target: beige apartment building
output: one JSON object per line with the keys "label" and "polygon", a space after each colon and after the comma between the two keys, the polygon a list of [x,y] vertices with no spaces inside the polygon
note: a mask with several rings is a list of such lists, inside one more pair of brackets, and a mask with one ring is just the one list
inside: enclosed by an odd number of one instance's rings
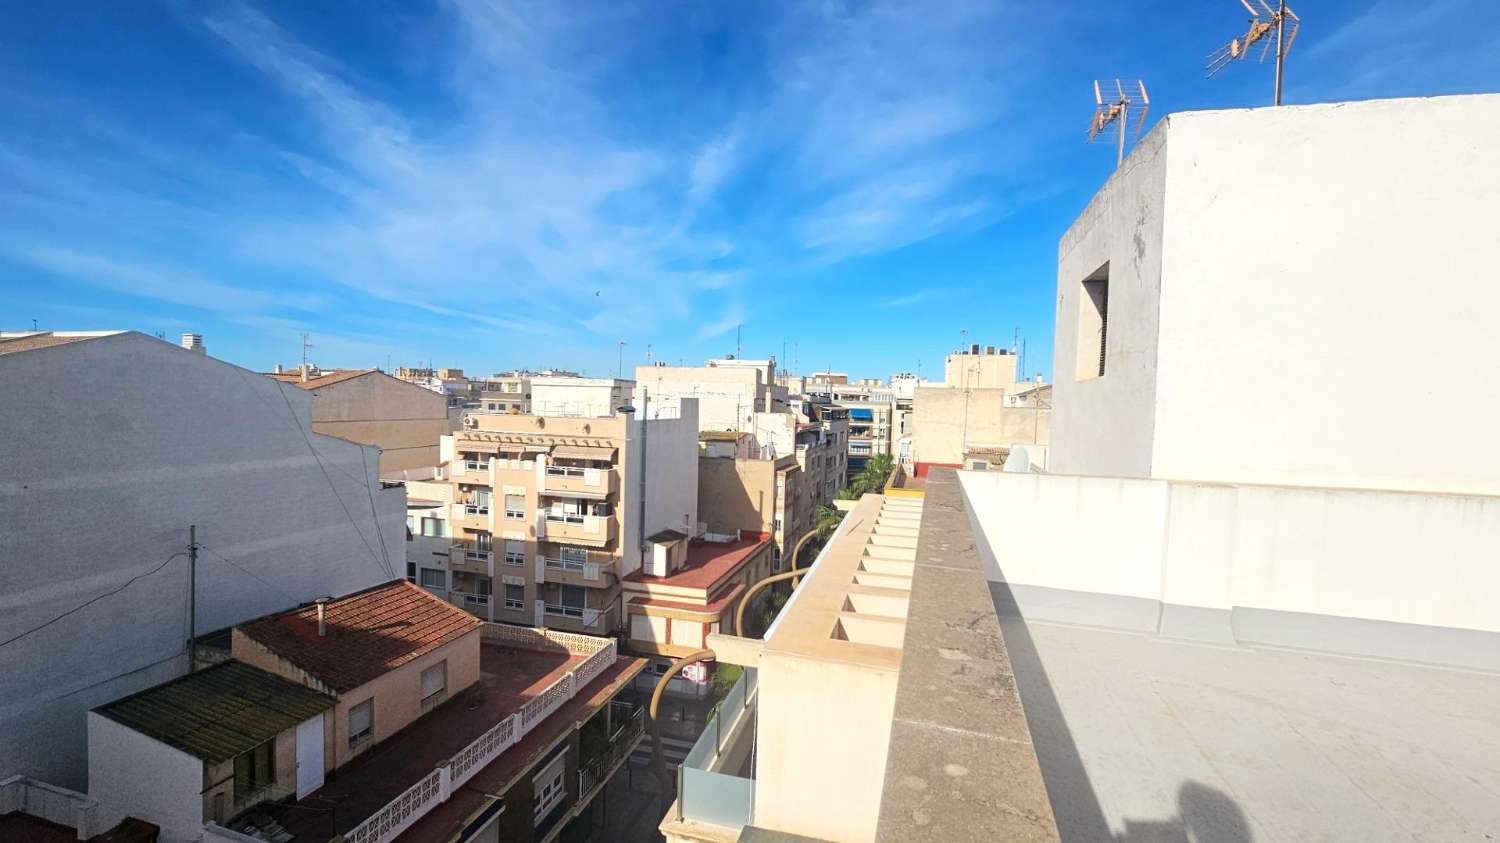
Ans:
{"label": "beige apartment building", "polygon": [[[911,457],[918,474],[924,474],[932,466],[966,467],[972,469],[999,468],[1014,449],[1025,448],[1030,465],[1045,468],[1051,429],[1051,409],[1038,399],[1013,405],[1011,400],[1017,394],[1002,388],[957,389],[945,386],[918,388],[914,399],[911,426]],[[1034,395],[1039,388],[1033,386],[1025,395]]]}
{"label": "beige apartment building", "polygon": [[472,400],[479,405],[477,410],[488,413],[506,413],[529,414],[531,410],[532,374],[528,372],[516,371],[504,374],[497,374],[485,379],[471,382]]}
{"label": "beige apartment building", "polygon": [[294,385],[312,394],[312,425],[314,431],[362,444],[375,445],[381,449],[379,470],[383,476],[408,469],[433,465],[437,462],[439,440],[448,430],[446,402],[442,396],[418,385],[385,374],[376,369],[322,372],[313,378],[302,372],[279,372],[268,375],[273,379]]}
{"label": "beige apartment building", "polygon": [[1017,356],[1006,349],[974,344],[968,347],[945,357],[945,384],[950,387],[973,389],[977,388],[992,389],[1002,389],[1009,393],[1015,391],[1017,383]]}
{"label": "beige apartment building", "polygon": [[[775,360],[742,360],[726,358],[707,361],[704,366],[683,367],[660,364],[636,368],[636,382],[638,389],[647,391],[653,406],[668,412],[684,397],[698,400],[701,430],[745,432],[753,428],[756,413],[784,411],[785,389],[775,382]],[[778,393],[783,401],[779,407],[775,399]]]}
{"label": "beige apartment building", "polygon": [[486,619],[597,634],[613,633],[624,621],[620,606],[620,579],[649,560],[649,550],[640,537],[671,528],[693,534],[697,525],[696,404],[687,401],[680,418],[639,420],[627,413],[594,417],[503,414],[470,415],[465,428],[442,441],[447,480],[455,489],[446,531],[451,539],[446,582],[437,574],[420,574],[424,587],[446,586],[447,598]]}
{"label": "beige apartment building", "polygon": [[779,569],[782,558],[813,524],[815,508],[809,474],[803,470],[795,452],[779,456],[763,455],[750,434],[704,432],[700,434],[700,450],[698,462],[698,505],[699,517],[709,533],[735,535],[743,531],[767,535],[772,538],[772,564]]}

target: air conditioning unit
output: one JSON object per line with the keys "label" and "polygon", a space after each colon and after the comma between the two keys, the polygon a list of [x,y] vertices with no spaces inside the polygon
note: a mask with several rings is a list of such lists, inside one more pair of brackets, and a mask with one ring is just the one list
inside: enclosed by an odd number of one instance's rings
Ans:
{"label": "air conditioning unit", "polygon": [[477,418],[471,416],[467,416],[463,419],[464,427],[472,429],[477,429],[478,425],[478,421]]}

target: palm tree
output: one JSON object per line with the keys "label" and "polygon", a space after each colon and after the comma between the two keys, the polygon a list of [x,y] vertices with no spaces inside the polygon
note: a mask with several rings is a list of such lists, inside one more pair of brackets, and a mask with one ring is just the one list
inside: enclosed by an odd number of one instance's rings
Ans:
{"label": "palm tree", "polygon": [[826,540],[837,528],[844,516],[844,512],[830,505],[824,505],[817,510],[815,529],[820,539]]}

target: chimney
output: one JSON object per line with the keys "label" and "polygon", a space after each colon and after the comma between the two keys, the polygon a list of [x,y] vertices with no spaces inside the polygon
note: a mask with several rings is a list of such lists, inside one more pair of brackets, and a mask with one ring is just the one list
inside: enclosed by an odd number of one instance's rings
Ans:
{"label": "chimney", "polygon": [[194,333],[183,333],[181,336],[181,347],[188,350],[195,351],[202,354],[206,354],[206,348],[203,342],[203,335]]}
{"label": "chimney", "polygon": [[309,377],[309,368],[308,364],[304,363],[299,367],[300,371],[300,381],[304,383],[308,381]]}
{"label": "chimney", "polygon": [[275,365],[274,372],[276,374],[284,374],[284,367],[279,363]]}
{"label": "chimney", "polygon": [[326,604],[330,602],[330,597],[320,597],[315,600],[317,611],[318,633],[319,637],[325,637],[325,612]]}

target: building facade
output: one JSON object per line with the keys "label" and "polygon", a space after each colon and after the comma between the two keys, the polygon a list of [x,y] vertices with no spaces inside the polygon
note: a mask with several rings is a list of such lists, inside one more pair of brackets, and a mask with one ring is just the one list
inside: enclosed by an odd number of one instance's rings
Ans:
{"label": "building facade", "polygon": [[445,479],[455,490],[447,530],[452,540],[447,587],[449,599],[488,619],[599,634],[610,633],[621,626],[619,579],[641,565],[647,553],[639,537],[668,527],[693,532],[697,523],[696,406],[687,400],[680,418],[640,420],[625,413],[597,417],[520,415],[470,415],[463,430],[444,439]]}
{"label": "building facade", "polygon": [[[1060,472],[1256,483],[1500,494],[1500,442],[1488,434],[1488,420],[1500,417],[1500,392],[1486,387],[1500,376],[1489,323],[1472,317],[1500,303],[1500,289],[1483,281],[1500,254],[1489,212],[1478,198],[1500,187],[1500,151],[1482,139],[1500,125],[1500,95],[1376,101],[1170,115],[1157,126],[1083,211],[1059,244],[1053,468]],[[1371,172],[1386,177],[1379,197],[1369,193]],[[1243,181],[1242,173],[1272,170],[1277,178]],[[1280,156],[1288,137],[1297,138],[1295,157]],[[1446,421],[1434,428],[1434,406]]]}
{"label": "building facade", "polygon": [[439,457],[438,444],[441,436],[449,430],[447,403],[441,395],[373,369],[326,372],[314,377],[303,377],[300,373],[272,374],[271,378],[295,385],[313,395],[312,412],[313,431],[380,448],[380,470],[383,477],[408,469],[434,465]]}
{"label": "building facade", "polygon": [[[189,527],[197,527],[196,628],[201,634],[326,594],[344,593],[391,579],[404,543],[405,489],[380,483],[379,450],[313,431],[310,393],[221,361],[132,331],[103,336],[54,334],[0,337],[0,465],[0,524],[29,526],[0,532],[0,639],[18,638],[0,650],[0,705],[9,728],[0,731],[0,768],[67,787],[82,787],[86,773],[86,711],[174,677],[186,671]],[[40,626],[68,611],[67,622]],[[46,384],[48,400],[38,400],[38,384]]]}

